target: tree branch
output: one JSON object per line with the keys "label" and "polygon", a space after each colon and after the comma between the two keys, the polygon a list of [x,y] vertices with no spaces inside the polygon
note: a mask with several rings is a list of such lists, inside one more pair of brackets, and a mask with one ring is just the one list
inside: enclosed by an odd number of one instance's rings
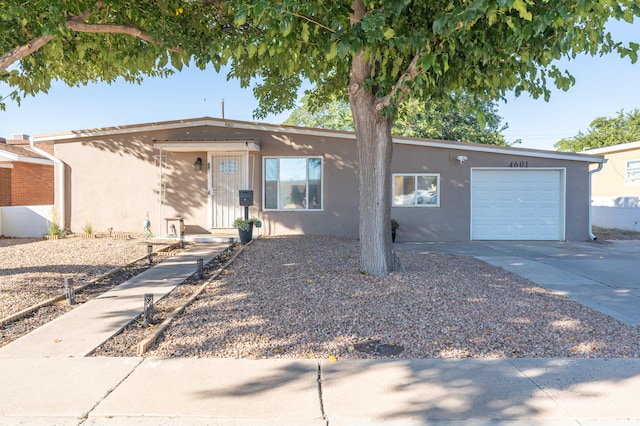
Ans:
{"label": "tree branch", "polygon": [[[69,18],[66,23],[66,26],[73,31],[85,33],[100,33],[123,34],[144,40],[153,44],[159,45],[160,43],[143,31],[137,28],[123,25],[114,25],[88,24],[82,21],[89,15],[89,11],[82,14]],[[33,39],[24,45],[18,46],[6,53],[0,56],[0,72],[3,72],[14,63],[23,58],[34,53],[45,45],[55,37],[54,35],[45,35]],[[180,53],[182,48],[168,48],[169,51]]]}
{"label": "tree branch", "polygon": [[[90,24],[74,19],[73,18],[67,21],[67,27],[74,31],[84,33],[99,33],[122,34],[128,35],[137,38],[141,39],[153,44],[160,44],[145,32],[137,28],[123,25]],[[182,48],[168,48],[169,51],[180,53],[182,52]]]}
{"label": "tree branch", "polygon": [[414,57],[404,73],[400,77],[389,93],[380,99],[375,109],[380,110],[391,103],[391,99],[395,96],[400,89],[401,92],[399,98],[395,101],[396,105],[401,103],[404,99],[404,96],[409,93],[410,89],[409,88],[408,83],[415,79],[419,72],[417,63],[419,55],[414,56]]}
{"label": "tree branch", "polygon": [[332,33],[335,33],[336,31],[324,25],[319,22],[308,17],[303,15],[285,10],[285,13],[287,13],[295,17],[297,17],[305,20]]}
{"label": "tree branch", "polygon": [[1,56],[0,57],[0,72],[4,72],[10,65],[24,57],[25,57],[35,52],[55,37],[52,35],[46,35],[34,39],[22,46],[18,46]]}

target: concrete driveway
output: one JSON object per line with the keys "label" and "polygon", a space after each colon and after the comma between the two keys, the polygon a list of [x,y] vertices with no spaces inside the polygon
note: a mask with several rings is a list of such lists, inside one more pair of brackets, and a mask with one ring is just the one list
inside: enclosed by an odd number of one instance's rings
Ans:
{"label": "concrete driveway", "polygon": [[640,326],[640,240],[622,241],[567,242],[533,241],[483,241],[461,242],[407,243],[396,243],[394,248],[471,256],[519,275],[539,285],[564,295],[582,304],[609,315],[632,326]]}

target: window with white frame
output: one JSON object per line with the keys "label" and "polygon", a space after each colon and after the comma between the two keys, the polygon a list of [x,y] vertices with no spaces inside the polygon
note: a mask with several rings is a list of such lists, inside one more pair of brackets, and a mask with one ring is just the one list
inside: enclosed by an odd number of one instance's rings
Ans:
{"label": "window with white frame", "polygon": [[440,178],[439,174],[393,174],[393,207],[400,207],[415,206],[424,207],[439,207],[440,203]]}
{"label": "window with white frame", "polygon": [[269,210],[322,210],[322,157],[266,157],[264,161],[264,209]]}
{"label": "window with white frame", "polygon": [[640,184],[640,160],[631,160],[626,162],[626,183],[635,184]]}

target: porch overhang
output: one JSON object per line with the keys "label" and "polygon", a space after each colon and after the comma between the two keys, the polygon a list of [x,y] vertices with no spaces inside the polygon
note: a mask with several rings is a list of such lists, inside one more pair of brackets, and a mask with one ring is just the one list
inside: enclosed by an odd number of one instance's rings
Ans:
{"label": "porch overhang", "polygon": [[251,151],[253,152],[260,151],[260,145],[259,141],[250,139],[244,140],[209,140],[205,141],[183,140],[175,140],[158,142],[154,142],[154,148],[164,150],[162,151],[177,152],[244,152]]}

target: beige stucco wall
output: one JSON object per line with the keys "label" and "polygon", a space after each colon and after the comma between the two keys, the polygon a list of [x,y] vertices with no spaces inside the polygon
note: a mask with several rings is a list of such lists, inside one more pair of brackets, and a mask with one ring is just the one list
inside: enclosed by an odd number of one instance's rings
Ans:
{"label": "beige stucco wall", "polygon": [[156,169],[154,163],[154,153],[151,142],[135,135],[125,140],[97,140],[85,142],[59,143],[55,145],[55,155],[65,163],[66,197],[71,207],[66,209],[67,225],[73,232],[81,232],[85,223],[90,222],[96,231],[103,232],[112,227],[114,231],[141,232],[148,213],[152,221],[157,220],[156,211],[157,202],[156,186]]}
{"label": "beige stucco wall", "polygon": [[605,154],[607,161],[600,172],[595,173],[593,176],[592,193],[594,197],[640,197],[640,183],[629,183],[625,182],[626,172],[626,162],[630,160],[640,160],[640,148],[631,150]]}
{"label": "beige stucco wall", "polygon": [[[184,216],[188,233],[207,232],[207,193],[206,152],[162,152],[166,163],[166,203],[162,212],[159,207],[157,157],[160,153],[153,143],[180,140],[227,140],[252,139],[260,143],[260,151],[251,153],[254,166],[252,184],[255,203],[249,214],[264,221],[260,235],[319,234],[337,235],[354,238],[358,236],[358,185],[355,139],[336,133],[335,138],[331,132],[280,132],[258,126],[236,127],[232,123],[224,126],[196,126],[95,137],[90,136],[56,141],[54,154],[66,164],[67,222],[73,231],[78,232],[88,220],[98,232],[112,228],[116,231],[142,232],[144,220],[149,216],[154,234],[164,227],[164,217]],[[441,178],[440,206],[433,208],[392,208],[392,217],[400,223],[397,241],[467,241],[470,236],[470,183],[471,169],[480,167],[508,167],[512,161],[525,161],[529,168],[562,168],[566,170],[566,240],[585,240],[589,237],[588,218],[588,162],[521,156],[516,149],[504,155],[495,152],[467,151],[462,143],[459,149],[395,144],[391,173],[439,173]],[[262,209],[262,166],[264,156],[321,156],[323,160],[323,211],[266,211]],[[197,157],[203,158],[203,171],[193,171],[193,163]],[[469,159],[462,165],[454,158],[458,155],[466,155]]]}
{"label": "beige stucco wall", "polygon": [[[267,134],[257,131],[243,131],[241,135],[236,130],[225,128],[193,128],[178,130],[128,135],[77,142],[58,142],[55,146],[55,155],[64,161],[66,169],[66,193],[71,207],[67,211],[67,223],[74,232],[80,232],[85,222],[90,221],[96,230],[103,231],[113,227],[115,231],[142,232],[144,219],[149,215],[154,233],[159,233],[159,227],[164,228],[164,217],[184,216],[188,232],[207,232],[207,193],[206,152],[162,152],[166,168],[166,202],[162,212],[159,207],[157,161],[160,151],[154,148],[154,141],[217,139],[254,139],[261,143],[261,151],[251,153],[255,167],[253,173],[254,205],[250,210],[250,216],[259,217],[263,222],[262,234],[281,235],[306,233],[357,236],[357,181],[354,142],[336,139],[285,134]],[[323,211],[262,211],[262,156],[323,156],[323,172],[324,188],[336,188],[325,197]],[[203,159],[203,172],[193,171],[193,163],[198,156]]]}
{"label": "beige stucco wall", "polygon": [[[470,181],[472,168],[508,168],[512,162],[523,162],[529,168],[565,168],[566,185],[565,236],[567,240],[585,240],[589,238],[588,227],[588,163],[520,156],[516,152],[506,155],[483,152],[471,152],[453,149],[426,148],[395,144],[391,173],[439,173],[441,178],[440,199],[440,207],[392,207],[392,215],[400,224],[398,239],[408,241],[424,240],[429,241],[464,241],[470,239],[471,213]],[[469,158],[461,165],[455,158],[459,155],[464,155]]]}
{"label": "beige stucco wall", "polygon": [[593,195],[592,199],[593,225],[605,228],[615,228],[633,231],[640,231],[640,183],[626,182],[626,162],[632,160],[640,160],[640,148],[638,142],[593,150],[597,152],[602,151],[607,160],[601,171],[593,174]]}

